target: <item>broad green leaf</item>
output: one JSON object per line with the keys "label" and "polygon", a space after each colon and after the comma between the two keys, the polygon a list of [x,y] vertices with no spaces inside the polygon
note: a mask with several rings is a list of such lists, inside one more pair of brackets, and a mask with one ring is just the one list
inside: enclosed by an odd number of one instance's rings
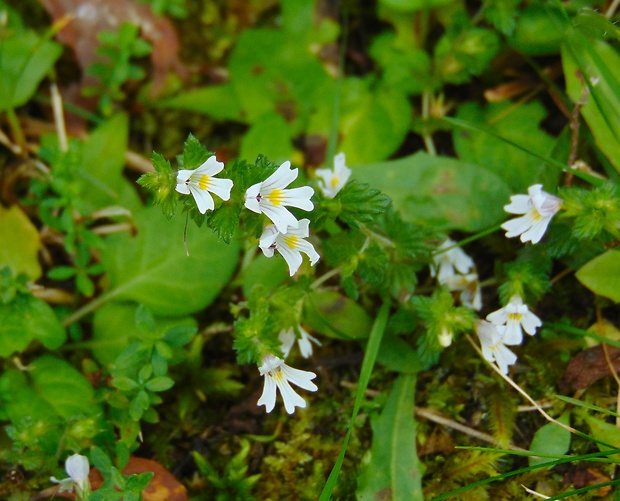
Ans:
{"label": "broad green leaf", "polygon": [[23,273],[27,275],[30,280],[35,280],[41,276],[41,269],[38,258],[38,254],[41,244],[38,231],[23,211],[16,205],[6,209],[0,205],[0,240],[2,244],[0,248],[0,263],[9,267],[15,276]]}
{"label": "broad green leaf", "polygon": [[486,169],[448,157],[433,156],[420,152],[410,156],[397,160],[354,167],[352,176],[357,179],[379,189],[392,198],[394,208],[400,211],[404,220],[414,222],[431,224],[443,229],[458,229],[472,232],[481,230],[498,223],[507,217],[503,209],[512,193],[506,183],[499,177]]}
{"label": "broad green leaf", "polygon": [[304,323],[308,324],[313,330],[326,336],[341,339],[362,339],[367,338],[370,332],[372,321],[364,309],[352,300],[334,291],[325,291],[311,294],[305,303],[304,316]]}
{"label": "broad green leaf", "polygon": [[581,283],[596,294],[610,298],[616,303],[620,302],[620,251],[616,250],[610,249],[587,263],[577,271],[576,276]]}
{"label": "broad green leaf", "polygon": [[[96,312],[93,324],[93,337],[90,347],[95,358],[104,366],[112,364],[128,345],[140,335],[135,320],[136,306],[116,303],[110,303]],[[155,321],[155,329],[152,335],[153,339],[162,339],[170,329],[175,327],[184,328],[196,328],[196,322],[192,317],[180,318],[165,318],[157,317]]]}
{"label": "broad green leaf", "polygon": [[[501,177],[515,193],[525,193],[528,186],[540,182],[547,186],[555,186],[558,179],[557,169],[550,168],[536,158],[487,133],[470,129],[459,129],[454,129],[453,136],[454,144],[458,157],[463,161],[479,165]],[[516,105],[510,102],[489,104],[484,108],[473,102],[464,104],[458,111],[457,117],[477,125],[489,128],[499,135],[542,155],[549,155],[557,141],[546,133],[539,125],[547,115],[543,105],[536,101],[529,103]]]}
{"label": "broad green leaf", "polygon": [[336,84],[326,72],[318,58],[304,45],[304,41],[286,32],[266,29],[245,30],[239,38],[231,54],[229,66],[231,83],[239,99],[243,115],[251,124],[268,112],[277,111],[285,117],[291,126],[293,133],[298,133],[305,119],[323,99],[324,93]]}
{"label": "broad green leaf", "polygon": [[23,351],[34,341],[39,341],[49,349],[56,349],[66,341],[66,332],[52,308],[45,302],[30,295],[22,294],[9,304],[0,304],[0,357],[8,357],[14,353]]}
{"label": "broad green leaf", "polygon": [[211,117],[217,120],[232,120],[241,122],[245,121],[242,116],[239,100],[231,83],[230,84],[205,87],[189,91],[185,91],[174,97],[155,103],[155,106],[159,108],[168,108],[185,110],[202,113]]}
{"label": "broad green leaf", "polygon": [[416,449],[416,424],[414,420],[414,399],[416,376],[411,374],[401,376],[395,381],[384,409],[380,416],[372,420],[373,437],[370,462],[358,479],[357,499],[361,501],[370,501],[381,499],[424,501],[421,483],[423,468],[418,459]]}
{"label": "broad green leaf", "polygon": [[343,82],[341,93],[341,103],[339,131],[341,136],[340,149],[346,153],[347,165],[357,165],[384,160],[397,150],[401,145],[409,131],[411,120],[411,106],[405,94],[384,88],[370,88],[370,80],[365,80],[354,78],[349,78]]}
{"label": "broad green leaf", "polygon": [[615,48],[600,40],[590,40],[572,31],[562,50],[562,60],[566,82],[567,93],[575,103],[583,101],[585,97],[587,101],[581,108],[581,113],[585,119],[593,135],[597,145],[620,173],[620,158],[618,154],[620,147],[620,86],[620,56]]}
{"label": "broad green leaf", "polygon": [[391,336],[385,335],[382,341],[377,357],[377,362],[386,368],[393,371],[405,374],[416,374],[423,368],[419,358],[418,351],[398,336]]}
{"label": "broad green leaf", "polygon": [[229,245],[218,242],[216,235],[206,228],[200,228],[190,225],[187,231],[187,243],[190,256],[186,255],[183,243],[184,219],[179,217],[169,221],[163,219],[155,207],[141,210],[135,214],[138,233],[135,237],[125,234],[113,235],[108,238],[101,257],[109,274],[110,285],[106,293],[108,299],[127,300],[142,304],[151,309],[156,316],[180,316],[198,311],[209,305],[228,282],[237,266],[240,248],[239,242],[235,240]]}
{"label": "broad green leaf", "polygon": [[113,205],[119,205],[133,210],[142,206],[133,185],[123,176],[128,136],[128,118],[126,114],[120,112],[102,124],[85,140],[82,150],[82,168],[78,171],[83,180],[82,191],[81,195],[86,202],[92,205],[93,210]]}
{"label": "broad green leaf", "polygon": [[[584,420],[588,425],[590,429],[590,433],[593,438],[608,445],[597,443],[598,448],[602,451],[609,450],[613,447],[620,448],[620,429],[616,425],[588,415],[584,410],[580,409],[577,412]],[[613,458],[617,460],[620,458],[620,455],[616,454]]]}
{"label": "broad green leaf", "polygon": [[557,54],[564,37],[566,22],[560,10],[542,2],[534,2],[533,4],[523,9],[519,12],[516,26],[509,40],[510,45],[521,52],[530,55],[538,55]]}
{"label": "broad green leaf", "polygon": [[[569,449],[571,441],[571,432],[554,423],[548,423],[537,430],[532,440],[530,447],[530,452],[546,454],[563,455],[567,453]],[[529,456],[529,465],[533,466],[553,461],[553,458],[535,457]],[[556,420],[566,425],[570,425],[570,413],[568,411]]]}
{"label": "broad green leaf", "polygon": [[81,416],[94,416],[102,412],[101,406],[96,402],[94,390],[86,378],[76,369],[64,360],[48,355],[43,356],[30,362],[30,370],[25,373],[13,370],[7,371],[0,379],[0,398],[10,420],[15,423],[25,418],[48,421],[56,415],[69,420]]}
{"label": "broad green leaf", "polygon": [[249,161],[253,161],[257,158],[259,154],[263,154],[275,163],[279,164],[291,158],[293,149],[292,144],[291,130],[288,124],[282,116],[275,112],[270,112],[257,119],[244,136],[241,143],[240,159],[244,159]]}
{"label": "broad green leaf", "polygon": [[54,42],[40,38],[32,32],[24,32],[7,39],[0,41],[0,112],[23,105],[32,98],[42,80],[51,69],[62,52],[61,46]]}
{"label": "broad green leaf", "polygon": [[283,281],[289,277],[288,268],[284,259],[272,258],[266,258],[261,252],[249,265],[243,272],[243,281],[242,285],[245,298],[249,297],[254,286],[260,285],[268,291],[274,291]]}

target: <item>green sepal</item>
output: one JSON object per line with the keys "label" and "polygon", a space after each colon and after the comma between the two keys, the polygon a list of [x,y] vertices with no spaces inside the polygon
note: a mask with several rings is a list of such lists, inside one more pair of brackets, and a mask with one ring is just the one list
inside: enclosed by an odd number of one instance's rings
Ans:
{"label": "green sepal", "polygon": [[153,151],[152,162],[156,172],[150,172],[142,175],[136,182],[153,193],[155,204],[160,206],[165,217],[169,219],[175,215],[178,198],[176,191],[176,174],[172,169],[169,161],[160,154]]}

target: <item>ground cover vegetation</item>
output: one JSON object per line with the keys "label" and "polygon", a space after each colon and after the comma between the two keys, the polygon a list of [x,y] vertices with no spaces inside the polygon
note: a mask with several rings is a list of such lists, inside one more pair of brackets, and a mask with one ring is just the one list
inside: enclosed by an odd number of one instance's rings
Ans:
{"label": "ground cover vegetation", "polygon": [[620,443],[620,250],[620,63],[617,0],[379,0],[372,2],[314,0],[200,1],[184,0],[0,0],[0,498],[14,501],[68,497],[81,500],[292,499],[482,500],[487,499],[617,499]]}

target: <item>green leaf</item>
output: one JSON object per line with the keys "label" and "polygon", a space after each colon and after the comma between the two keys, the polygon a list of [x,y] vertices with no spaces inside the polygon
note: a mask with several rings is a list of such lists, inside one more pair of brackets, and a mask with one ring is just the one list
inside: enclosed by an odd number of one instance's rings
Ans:
{"label": "green leaf", "polygon": [[80,168],[77,172],[82,179],[81,198],[95,210],[112,205],[118,205],[134,210],[142,205],[133,186],[123,175],[128,135],[128,118],[126,114],[120,112],[102,124],[85,140],[82,150],[82,160]]}
{"label": "green leaf", "polygon": [[341,203],[341,209],[338,214],[338,218],[353,227],[359,227],[361,224],[373,222],[377,216],[383,213],[391,203],[390,198],[373,187],[366,184],[359,183],[354,179],[345,185],[338,195]]}
{"label": "green leaf", "polygon": [[380,416],[372,420],[373,437],[370,462],[359,477],[357,495],[359,501],[372,501],[389,494],[389,499],[399,500],[424,501],[421,482],[423,470],[416,453],[416,424],[413,418],[416,377],[410,374],[401,376],[395,381],[384,409]]}
{"label": "green leaf", "polygon": [[205,87],[189,91],[184,91],[176,96],[153,104],[157,107],[177,109],[203,113],[217,120],[232,120],[242,122],[244,121],[241,111],[240,103],[234,88],[231,84],[225,84],[214,86]]}
{"label": "green leaf", "polygon": [[[93,329],[93,338],[91,344],[92,353],[99,363],[105,366],[110,366],[132,341],[136,340],[141,334],[136,325],[135,320],[136,306],[131,305],[111,303],[98,310],[94,316]],[[176,318],[168,318],[156,317],[155,321],[156,327],[152,335],[155,339],[168,338],[168,332],[172,332],[175,328],[196,330],[196,322],[192,317]]]}
{"label": "green leaf", "polygon": [[56,349],[66,341],[66,332],[52,308],[45,302],[30,295],[20,294],[14,301],[8,304],[0,304],[0,357],[7,357],[16,352],[22,352],[35,340],[40,342],[49,349]]}
{"label": "green leaf", "polygon": [[135,389],[139,387],[139,384],[131,378],[123,376],[119,376],[121,377],[116,377],[112,379],[111,384],[116,388],[122,391],[128,392]]}
{"label": "green leaf", "polygon": [[[530,452],[536,453],[551,454],[560,456],[566,454],[570,448],[571,438],[571,433],[567,430],[554,423],[548,423],[537,430],[532,440],[530,447]],[[555,460],[551,458],[535,457],[529,456],[529,465],[533,466],[549,462]],[[566,425],[570,425],[570,413],[566,412],[556,420]]]}
{"label": "green leaf", "polygon": [[515,29],[516,23],[516,18],[518,10],[518,5],[520,4],[520,0],[485,0],[483,13],[485,18],[489,22],[499,31],[506,35],[511,35]]}
{"label": "green leaf", "polygon": [[165,391],[169,389],[174,385],[174,381],[171,377],[161,376],[160,377],[156,377],[150,380],[146,384],[146,388],[151,391],[156,392],[160,392]]}
{"label": "green leaf", "polygon": [[[584,410],[579,409],[577,412],[589,426],[591,435],[594,439],[604,443],[597,443],[599,450],[604,451],[612,449],[614,447],[620,447],[620,429],[616,425],[588,415]],[[612,456],[616,461],[620,458],[619,454]]]}
{"label": "green leaf", "polygon": [[360,376],[353,409],[347,432],[337,460],[319,497],[319,501],[329,501],[336,484],[344,459],[346,451],[351,434],[354,429],[354,424],[358,414],[367,389],[387,322],[389,313],[389,303],[385,302],[379,310],[371,330],[360,372]]}
{"label": "green leaf", "polygon": [[600,40],[590,40],[574,31],[570,31],[567,43],[562,50],[562,59],[567,91],[574,103],[581,102],[587,97],[586,103],[581,107],[581,112],[593,135],[597,146],[620,173],[620,158],[617,153],[620,147],[620,96],[620,56],[615,48]]}
{"label": "green leaf", "polygon": [[276,163],[280,163],[291,158],[293,150],[292,144],[291,129],[289,125],[281,115],[274,111],[265,114],[256,120],[243,137],[241,144],[240,158],[250,161],[254,159],[261,154],[266,156]]}
{"label": "green leaf", "polygon": [[398,160],[355,167],[352,175],[359,180],[379,189],[391,198],[395,209],[401,212],[402,220],[433,225],[438,229],[457,229],[473,232],[485,229],[505,219],[503,208],[512,193],[506,183],[497,175],[483,168],[447,157],[433,156],[421,152]]}
{"label": "green leaf", "polygon": [[190,133],[184,144],[183,154],[179,158],[179,168],[191,170],[198,168],[202,164],[210,157],[210,153],[205,146],[203,146],[201,142]]}
{"label": "green leaf", "polygon": [[542,55],[557,54],[565,36],[566,20],[559,9],[542,2],[535,2],[519,12],[517,24],[509,42],[515,49],[525,54],[538,56]]}
{"label": "green leaf", "polygon": [[[96,402],[93,388],[83,375],[67,362],[61,359],[46,354],[30,363],[31,369],[26,374],[12,370],[7,371],[0,379],[0,399],[2,406],[10,420],[15,423],[28,417],[35,421],[42,419],[47,422],[54,416],[59,416],[65,419],[71,419],[81,416],[94,416],[102,412],[100,405]],[[4,387],[11,393],[3,393]]]}
{"label": "green leaf", "polygon": [[577,271],[576,276],[581,283],[596,294],[610,298],[616,303],[620,302],[620,251],[610,249],[587,263]]}
{"label": "green leaf", "polygon": [[411,12],[419,10],[428,10],[449,4],[452,0],[380,0],[380,5],[402,12]]}
{"label": "green leaf", "polygon": [[2,243],[0,247],[0,263],[9,267],[15,276],[23,273],[27,275],[30,280],[37,280],[41,275],[41,269],[38,258],[38,254],[41,244],[38,231],[23,211],[16,205],[6,209],[0,205],[0,239]]}
{"label": "green leaf", "polygon": [[339,339],[363,339],[368,337],[371,327],[371,320],[365,310],[354,301],[334,291],[313,292],[305,303],[304,312],[304,323],[308,324],[314,331],[327,336]]}
{"label": "green leaf", "polygon": [[401,338],[397,336],[391,336],[385,335],[382,341],[377,357],[377,362],[389,370],[405,374],[416,374],[423,368],[417,351]]}
{"label": "green leaf", "polygon": [[411,120],[411,106],[405,94],[384,88],[370,89],[370,80],[364,80],[353,78],[349,78],[343,82],[341,96],[340,124],[339,128],[341,137],[340,148],[346,155],[348,166],[357,165],[384,160],[396,151],[401,145],[409,131]]}
{"label": "green leaf", "polygon": [[237,240],[228,245],[220,243],[212,232],[190,226],[187,232],[187,241],[190,257],[186,255],[183,243],[184,220],[178,218],[170,221],[162,220],[158,210],[150,207],[135,214],[138,232],[135,238],[126,234],[109,236],[102,253],[102,259],[109,273],[110,287],[106,293],[108,298],[119,300],[131,300],[149,307],[158,315],[184,315],[203,309],[213,301],[232,276],[238,261],[240,245]]}
{"label": "green leaf", "polygon": [[[458,157],[463,161],[482,166],[502,178],[515,193],[525,192],[530,185],[539,182],[549,187],[556,186],[559,175],[556,169],[550,168],[534,157],[489,134],[474,130],[455,129],[453,133],[454,144]],[[547,114],[543,105],[536,101],[529,103],[517,105],[510,102],[492,103],[483,108],[472,102],[465,104],[458,109],[457,117],[477,125],[489,128],[499,135],[516,143],[524,145],[541,155],[548,155],[557,141],[540,128],[540,124]]]}
{"label": "green leaf", "polygon": [[43,40],[32,32],[26,32],[0,41],[0,112],[23,105],[32,98],[40,83],[52,68],[62,52],[62,47],[55,42]]}

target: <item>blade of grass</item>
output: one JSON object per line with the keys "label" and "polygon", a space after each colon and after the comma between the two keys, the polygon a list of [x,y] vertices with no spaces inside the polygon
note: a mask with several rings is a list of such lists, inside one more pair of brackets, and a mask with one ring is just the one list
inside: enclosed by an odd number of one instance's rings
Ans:
{"label": "blade of grass", "polygon": [[347,432],[338,458],[319,497],[319,501],[330,501],[332,492],[336,486],[338,476],[342,466],[350,437],[354,427],[354,423],[357,416],[369,382],[379,349],[388,318],[389,308],[389,302],[385,300],[379,311],[370,333],[367,346],[360,373],[360,377],[354,405]]}
{"label": "blade of grass", "polygon": [[[456,127],[485,133],[489,134],[510,145],[558,169],[562,172],[569,171],[568,166],[557,160],[543,156],[498,134],[494,131],[486,127],[483,127],[468,121],[451,117],[444,117],[442,120]],[[570,171],[577,177],[595,186],[601,185],[604,180],[580,171],[571,169]]]}
{"label": "blade of grass", "polygon": [[565,402],[599,412],[605,413],[612,416],[616,417],[620,417],[620,414],[598,406],[586,403],[574,398],[568,397],[561,395],[555,395],[555,397]]}
{"label": "blade of grass", "polygon": [[550,328],[555,329],[583,337],[588,337],[611,346],[620,348],[620,342],[594,333],[563,324],[554,323],[550,322],[545,322],[545,326]]}
{"label": "blade of grass", "polygon": [[553,461],[532,466],[525,467],[472,483],[447,493],[434,497],[429,501],[441,501],[447,499],[454,499],[455,495],[459,494],[483,485],[498,481],[517,475],[541,468],[549,468],[561,464],[577,461],[581,461],[596,458],[605,457],[620,452],[620,449],[612,449],[614,450],[570,457],[572,458],[564,458]]}

